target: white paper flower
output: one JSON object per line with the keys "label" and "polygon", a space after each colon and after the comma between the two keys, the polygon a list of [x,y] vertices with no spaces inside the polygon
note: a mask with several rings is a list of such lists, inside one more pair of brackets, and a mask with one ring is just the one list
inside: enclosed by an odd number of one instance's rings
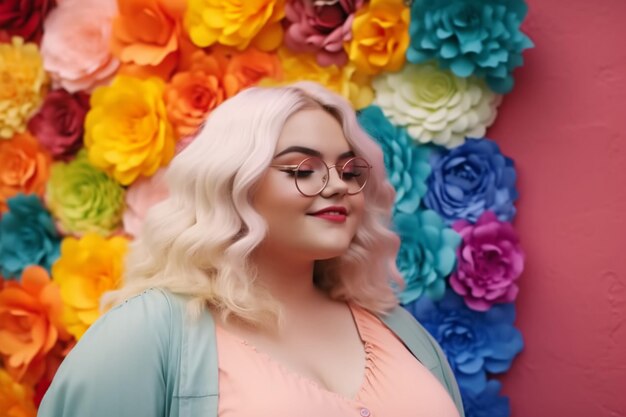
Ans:
{"label": "white paper flower", "polygon": [[483,81],[475,77],[461,78],[446,70],[439,69],[435,63],[427,63],[415,65],[407,64],[401,72],[383,74],[375,79],[373,83],[376,94],[375,102],[394,124],[406,127],[409,134],[415,141],[422,143],[431,142],[451,148],[463,143],[465,137],[480,138],[485,135],[487,127],[493,123],[502,97],[489,89]]}

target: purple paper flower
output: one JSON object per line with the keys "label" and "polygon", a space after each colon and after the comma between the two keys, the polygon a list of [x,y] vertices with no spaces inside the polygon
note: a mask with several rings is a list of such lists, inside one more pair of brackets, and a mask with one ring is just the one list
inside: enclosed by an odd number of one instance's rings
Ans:
{"label": "purple paper flower", "polygon": [[519,244],[518,238],[511,224],[499,221],[494,213],[487,211],[479,219],[475,225],[465,221],[456,222],[452,227],[462,236],[462,241],[457,250],[457,268],[450,278],[450,284],[454,291],[463,297],[467,306],[472,309],[479,311],[487,311],[493,304],[513,302],[518,294],[518,287],[516,282],[523,270],[524,264],[524,255]]}
{"label": "purple paper flower", "polygon": [[336,65],[341,66],[345,65],[348,60],[347,55],[343,47],[344,42],[351,40],[351,28],[354,14],[363,4],[365,0],[291,0],[285,5],[286,17],[285,45],[290,49],[297,52],[304,52],[315,53],[319,65],[324,66]]}

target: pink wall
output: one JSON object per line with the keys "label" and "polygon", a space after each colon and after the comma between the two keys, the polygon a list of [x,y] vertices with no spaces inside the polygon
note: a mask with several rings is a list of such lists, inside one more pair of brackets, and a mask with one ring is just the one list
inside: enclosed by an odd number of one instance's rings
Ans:
{"label": "pink wall", "polygon": [[516,71],[517,86],[502,105],[497,124],[488,132],[517,163],[521,198],[516,225],[528,256],[526,271],[521,280],[517,323],[525,338],[526,347],[504,379],[504,391],[511,399],[513,417],[593,417],[626,416],[626,25],[626,0],[529,0],[530,11],[524,29],[536,43],[536,48],[527,52],[525,66]]}

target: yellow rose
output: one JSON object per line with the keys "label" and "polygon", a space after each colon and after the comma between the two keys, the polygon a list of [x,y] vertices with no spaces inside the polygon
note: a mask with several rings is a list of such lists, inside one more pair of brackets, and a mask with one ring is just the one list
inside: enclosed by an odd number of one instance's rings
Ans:
{"label": "yellow rose", "polygon": [[99,305],[100,299],[104,292],[119,288],[121,283],[123,268],[123,262],[128,246],[128,239],[118,236],[106,239],[94,233],[89,233],[78,239],[71,237],[65,238],[61,245],[61,255],[52,268],[53,281],[59,285],[64,306],[62,319],[68,331],[78,340],[88,328],[100,315]]}
{"label": "yellow rose", "polygon": [[22,38],[14,37],[11,43],[0,43],[0,139],[9,139],[16,133],[23,133],[26,128],[26,123],[37,109],[47,89],[48,78],[43,68],[43,62],[36,44],[32,43],[24,43]]}
{"label": "yellow rose", "polygon": [[350,61],[354,63],[359,70],[372,75],[385,71],[396,71],[402,68],[405,61],[405,55],[410,39],[408,30],[410,17],[410,9],[405,5],[403,0],[376,0],[361,9],[356,13],[352,27],[352,40],[344,45]]}
{"label": "yellow rose", "polygon": [[265,78],[260,84],[266,86],[291,83],[305,80],[318,82],[333,91],[350,101],[356,110],[367,106],[372,102],[374,95],[370,77],[358,71],[353,65],[349,64],[340,68],[335,65],[321,67],[317,64],[315,55],[294,53],[283,47],[277,52],[283,68],[283,73],[279,80]]}
{"label": "yellow rose", "polygon": [[244,50],[250,45],[264,51],[274,50],[282,43],[283,31],[280,21],[284,16],[285,0],[190,0],[188,6],[184,21],[184,25],[188,32],[191,39],[197,46],[204,47],[218,43]]}
{"label": "yellow rose", "polygon": [[156,78],[144,80],[127,76],[117,76],[111,85],[97,88],[91,97],[91,109],[86,116],[85,127],[85,142],[90,162],[95,166],[105,171],[123,185],[129,185],[140,175],[151,176],[161,167],[167,165],[174,155],[175,149],[175,138],[172,127],[167,118],[167,113],[163,100],[164,82]]}

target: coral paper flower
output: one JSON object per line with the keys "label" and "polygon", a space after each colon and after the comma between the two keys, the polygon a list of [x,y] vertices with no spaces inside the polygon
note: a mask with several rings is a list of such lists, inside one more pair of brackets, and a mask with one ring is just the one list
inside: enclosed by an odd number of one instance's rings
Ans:
{"label": "coral paper flower", "polygon": [[44,104],[37,113],[29,122],[28,127],[37,139],[50,153],[54,158],[66,158],[74,154],[82,145],[84,119],[89,108],[89,96],[83,93],[71,94],[62,89],[51,91],[45,98]]}
{"label": "coral paper flower", "polygon": [[514,82],[511,73],[513,69],[523,64],[522,51],[533,46],[532,41],[518,29],[529,10],[524,0],[415,0],[413,3],[410,30],[411,44],[406,56],[410,62],[421,63],[436,59],[443,68],[450,68],[458,77],[466,77],[472,75],[486,79],[488,86],[501,95],[512,90]]}
{"label": "coral paper flower", "polygon": [[408,29],[410,12],[402,0],[372,0],[369,4],[363,7],[356,13],[352,27],[352,40],[346,46],[350,61],[354,63],[359,70],[368,74],[377,74],[383,71],[397,71],[402,67],[405,61],[405,53],[409,43]]}
{"label": "coral paper flower", "polygon": [[175,139],[172,127],[168,120],[163,98],[164,84],[159,78],[143,80],[126,76],[117,76],[110,86],[100,87],[91,95],[91,109],[87,115],[85,125],[85,145],[88,150],[89,159],[94,166],[102,169],[122,184],[129,185],[140,175],[147,176],[154,174],[159,167],[167,165],[174,155]]}
{"label": "coral paper flower", "polygon": [[44,34],[41,47],[45,68],[50,74],[56,85],[61,87],[72,93],[83,90],[88,91],[99,85],[106,84],[111,78],[119,67],[119,61],[111,55],[109,48],[112,19],[116,12],[115,0],[64,0],[50,14],[44,24]]}
{"label": "coral paper flower", "polygon": [[57,232],[52,218],[37,196],[19,194],[8,200],[9,211],[0,216],[0,271],[5,278],[19,278],[24,268],[30,265],[39,265],[49,270],[52,264],[59,257],[59,249],[60,237]]}
{"label": "coral paper flower", "polygon": [[342,44],[352,39],[352,25],[355,12],[363,6],[365,0],[343,0],[329,1],[293,0],[286,3],[286,20],[285,45],[294,52],[303,53],[315,53],[318,65],[323,66],[333,65],[344,66],[349,60]]}
{"label": "coral paper flower", "polygon": [[121,218],[124,207],[124,189],[113,179],[100,170],[92,166],[88,161],[85,154],[82,150],[75,159],[68,163],[58,162],[53,165],[51,174],[46,193],[46,200],[49,207],[63,232],[79,235],[91,232],[103,235],[108,235],[116,231],[121,226]]}
{"label": "coral paper flower", "polygon": [[495,119],[502,96],[494,94],[481,80],[474,78],[459,78],[449,71],[440,69],[433,63],[419,65],[406,65],[401,72],[383,74],[375,79],[373,83],[376,91],[376,102],[395,125],[406,126],[409,133],[416,141],[423,143],[431,142],[448,147],[454,147],[462,143],[466,137],[480,138],[484,136],[487,127],[491,125]]}
{"label": "coral paper flower", "polygon": [[317,63],[315,57],[309,54],[295,54],[284,48],[277,52],[284,70],[278,80],[268,78],[261,81],[261,85],[288,84],[303,80],[315,81],[319,83],[350,101],[354,108],[359,109],[368,106],[372,101],[374,97],[370,76],[358,72],[354,66],[350,64],[340,68],[334,65],[322,68]]}
{"label": "coral paper flower", "polygon": [[7,200],[20,192],[27,194],[33,193],[39,195],[43,194],[50,171],[51,157],[29,133],[15,135],[11,140],[6,141],[0,140],[0,212],[7,210]]}
{"label": "coral paper flower", "polygon": [[79,240],[70,236],[63,240],[61,247],[61,258],[53,265],[52,272],[53,279],[60,286],[61,294],[64,304],[63,322],[68,330],[76,339],[80,339],[89,326],[95,322],[100,315],[99,304],[100,298],[104,292],[119,288],[122,278],[123,259],[127,251],[128,243],[126,238],[119,236],[106,239],[96,234],[87,234]]}
{"label": "coral paper flower", "polygon": [[191,66],[189,70],[175,74],[165,88],[163,96],[168,116],[178,136],[181,137],[193,135],[209,113],[225,99],[225,92],[221,82],[227,59],[217,54],[208,55],[201,51],[193,53]]}
{"label": "coral paper flower", "polygon": [[67,340],[71,337],[62,324],[62,317],[63,305],[58,285],[51,281],[46,270],[38,266],[32,266],[25,269],[20,283],[14,281],[6,283],[4,287],[0,292],[0,350],[5,368],[17,381],[34,384],[43,376],[46,366],[46,356],[53,348],[58,340]]}
{"label": "coral paper flower", "polygon": [[472,309],[479,311],[486,311],[495,303],[509,303],[514,301],[519,291],[517,281],[523,271],[524,263],[524,254],[521,249],[516,233],[510,223],[499,221],[494,213],[486,211],[475,224],[464,221],[456,222],[452,227],[462,236],[462,241],[457,251],[457,268],[450,278],[450,284],[456,293],[463,297],[467,306]]}
{"label": "coral paper flower", "polygon": [[200,47],[210,46],[217,43],[243,50],[250,45],[264,51],[270,51],[276,49],[282,42],[283,32],[280,20],[284,17],[285,0],[189,0],[188,8],[185,17],[184,23],[192,41]]}
{"label": "coral paper flower", "polygon": [[0,368],[0,410],[4,410],[2,415],[9,417],[36,417],[37,411],[33,399],[34,394],[31,388],[25,385],[20,384],[13,379],[4,369]]}
{"label": "coral paper flower", "polygon": [[131,63],[140,66],[157,67],[162,66],[162,73],[167,76],[174,68],[177,62],[182,30],[182,21],[187,1],[181,0],[118,0],[119,12],[113,22],[113,30],[111,46],[114,54],[124,63]]}
{"label": "coral paper flower", "polygon": [[48,79],[43,67],[43,62],[37,46],[33,43],[24,43],[22,38],[14,37],[11,43],[0,43],[0,140],[11,138],[16,132],[21,133],[25,132],[27,122],[37,109],[41,102],[43,96],[46,92]]}
{"label": "coral paper flower", "polygon": [[144,218],[151,207],[163,200],[168,196],[168,189],[164,177],[166,169],[161,168],[154,176],[147,178],[141,177],[129,187],[126,193],[126,209],[123,216],[124,231],[135,238],[139,234]]}
{"label": "coral paper flower", "polygon": [[3,0],[0,4],[0,39],[15,36],[21,37],[28,41],[39,42],[42,32],[42,24],[47,14],[56,4],[56,0]]}

